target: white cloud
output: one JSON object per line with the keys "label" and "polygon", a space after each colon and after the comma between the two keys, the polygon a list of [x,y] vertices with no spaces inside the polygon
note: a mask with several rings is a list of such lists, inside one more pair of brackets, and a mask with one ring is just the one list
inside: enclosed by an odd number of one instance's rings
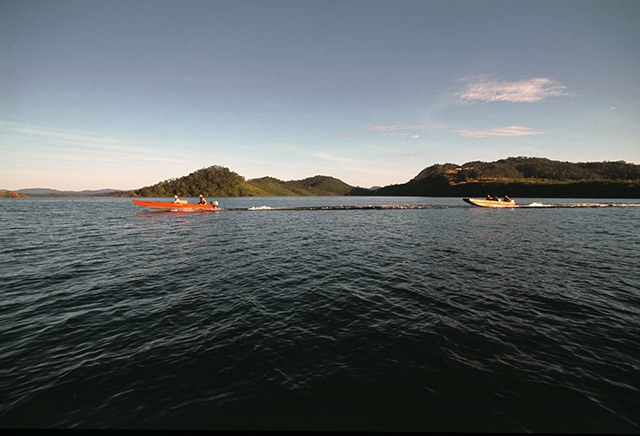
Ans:
{"label": "white cloud", "polygon": [[518,126],[505,126],[507,127],[496,128],[485,130],[459,130],[455,132],[461,136],[476,138],[495,137],[507,137],[526,136],[542,134],[545,132],[536,131],[526,127]]}
{"label": "white cloud", "polygon": [[496,102],[500,101],[507,102],[538,102],[550,97],[569,95],[566,92],[566,87],[549,78],[540,77],[515,82],[482,80],[475,81],[467,84],[466,90],[457,94],[461,102]]}

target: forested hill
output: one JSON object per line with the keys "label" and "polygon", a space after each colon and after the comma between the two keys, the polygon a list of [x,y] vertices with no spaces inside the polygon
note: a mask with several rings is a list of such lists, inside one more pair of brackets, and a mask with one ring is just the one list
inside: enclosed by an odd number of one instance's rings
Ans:
{"label": "forested hill", "polygon": [[190,197],[197,196],[201,194],[207,196],[250,196],[255,195],[259,196],[268,194],[247,183],[243,177],[228,169],[220,166],[211,166],[211,167],[200,169],[186,176],[173,179],[169,179],[148,187],[144,187],[134,192],[137,196],[151,197],[172,197],[175,195]]}
{"label": "forested hill", "polygon": [[440,196],[455,197],[497,195],[508,195],[512,197],[640,198],[640,165],[622,161],[584,162],[575,163],[555,161],[544,158],[512,157],[492,162],[472,161],[461,165],[452,163],[438,164],[427,167],[407,183],[369,189],[351,186],[333,177],[320,175],[300,180],[284,181],[271,177],[265,177],[248,180],[225,167],[216,166],[200,169],[186,176],[170,179],[133,191],[117,191],[113,190],[66,192],[43,189],[30,189],[13,192],[0,190],[0,197],[39,196],[68,196],[72,195],[93,196],[104,195],[119,196],[172,197],[176,194],[183,197],[194,197],[201,194],[207,197],[256,196],[334,196],[357,195],[396,196]]}
{"label": "forested hill", "polygon": [[356,195],[405,196],[445,196],[456,197],[492,195],[518,197],[581,197],[640,198],[640,165],[620,161],[575,163],[555,161],[543,158],[511,157],[506,159],[490,162],[473,161],[461,165],[450,163],[433,165],[425,169],[407,183],[387,186],[372,190],[350,186],[338,179],[327,176],[316,176],[300,180],[284,181],[271,177],[265,177],[248,180],[225,167],[215,166],[201,169],[181,178],[171,179],[124,194],[149,197],[171,197],[176,194],[185,197],[193,197],[201,194],[208,197],[245,196],[333,196]]}
{"label": "forested hill", "polygon": [[435,165],[427,168],[417,175],[413,180],[424,178],[438,173],[452,175],[451,180],[459,182],[470,181],[508,179],[514,180],[525,179],[542,179],[559,181],[568,180],[596,181],[611,180],[640,180],[640,165],[627,163],[623,161],[607,162],[582,162],[575,163],[549,160],[545,158],[511,157],[493,162],[472,161],[461,166],[454,164]]}
{"label": "forested hill", "polygon": [[375,195],[460,196],[483,196],[488,194],[533,197],[640,197],[640,165],[620,161],[610,162],[590,162],[576,163],[555,161],[543,158],[512,157],[494,162],[473,161],[460,165],[450,163],[434,165],[424,169],[415,177],[405,184],[386,186],[375,191]]}
{"label": "forested hill", "polygon": [[250,184],[274,195],[281,196],[326,196],[349,195],[355,188],[338,179],[327,176],[315,176],[306,179],[290,181],[283,181],[270,177],[249,180]]}
{"label": "forested hill", "polygon": [[335,178],[326,176],[317,176],[295,181],[283,181],[270,177],[248,180],[225,167],[217,166],[212,166],[194,172],[184,177],[163,181],[151,186],[134,191],[134,195],[146,197],[171,197],[176,194],[185,197],[192,197],[200,195],[221,197],[236,196],[318,196],[349,195],[355,188]]}

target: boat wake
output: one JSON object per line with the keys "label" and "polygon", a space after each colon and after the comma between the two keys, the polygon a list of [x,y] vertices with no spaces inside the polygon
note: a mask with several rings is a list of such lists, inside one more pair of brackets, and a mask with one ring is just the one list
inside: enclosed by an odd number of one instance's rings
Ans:
{"label": "boat wake", "polygon": [[[494,208],[479,208],[467,205],[417,204],[382,204],[378,205],[336,205],[314,206],[284,207],[274,207],[265,205],[252,207],[234,208],[216,208],[208,211],[187,209],[175,210],[164,210],[140,212],[140,214],[176,213],[180,213],[231,211],[338,211],[379,210],[414,210],[437,209],[457,209],[461,208],[470,209],[496,209]],[[525,209],[573,208],[628,207],[640,207],[640,203],[597,203],[593,202],[585,203],[570,203],[546,204],[539,202],[535,202],[528,204],[517,204],[510,208],[498,208],[502,210]]]}
{"label": "boat wake", "polygon": [[[231,208],[225,210],[248,211],[333,211],[356,210],[408,210],[431,209],[444,209],[467,208],[471,206],[463,205],[441,205],[419,204],[400,204],[386,205],[340,205],[318,206],[286,207],[271,207],[266,205],[246,208]],[[535,202],[528,204],[518,204],[513,207],[518,208],[587,208],[610,207],[640,207],[640,203],[597,203],[593,202],[583,203],[570,203],[546,204],[539,202]]]}
{"label": "boat wake", "polygon": [[571,203],[549,204],[544,204],[539,202],[535,202],[527,205],[519,205],[516,207],[523,208],[588,208],[611,207],[640,207],[640,203],[598,203],[594,202],[582,203]]}
{"label": "boat wake", "polygon": [[397,210],[420,209],[442,209],[462,207],[465,206],[429,205],[406,204],[402,205],[344,205],[322,206],[285,207],[276,207],[262,206],[246,208],[227,209],[230,210],[264,211],[315,211],[348,210]]}

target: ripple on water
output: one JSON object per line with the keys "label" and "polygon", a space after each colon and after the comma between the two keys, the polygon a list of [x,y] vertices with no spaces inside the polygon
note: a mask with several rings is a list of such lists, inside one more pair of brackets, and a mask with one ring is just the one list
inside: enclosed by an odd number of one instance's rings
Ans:
{"label": "ripple on water", "polygon": [[[640,235],[634,230],[639,208],[566,208],[494,211],[461,207],[331,210],[307,209],[277,199],[289,210],[231,211],[209,214],[136,213],[127,201],[116,199],[60,199],[17,202],[0,210],[0,221],[11,224],[0,230],[0,334],[3,371],[0,375],[0,422],[6,427],[31,427],[395,430],[434,431],[637,432],[638,382],[640,299]],[[252,207],[249,199],[235,199],[237,209]]]}

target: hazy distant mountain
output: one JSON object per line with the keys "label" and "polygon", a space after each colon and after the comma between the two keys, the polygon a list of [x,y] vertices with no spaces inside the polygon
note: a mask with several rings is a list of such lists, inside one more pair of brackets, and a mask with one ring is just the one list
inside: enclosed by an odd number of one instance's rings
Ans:
{"label": "hazy distant mountain", "polygon": [[14,192],[30,196],[97,196],[110,195],[123,191],[114,189],[87,190],[77,191],[62,191],[53,189],[45,188],[29,188],[25,189],[21,189]]}

